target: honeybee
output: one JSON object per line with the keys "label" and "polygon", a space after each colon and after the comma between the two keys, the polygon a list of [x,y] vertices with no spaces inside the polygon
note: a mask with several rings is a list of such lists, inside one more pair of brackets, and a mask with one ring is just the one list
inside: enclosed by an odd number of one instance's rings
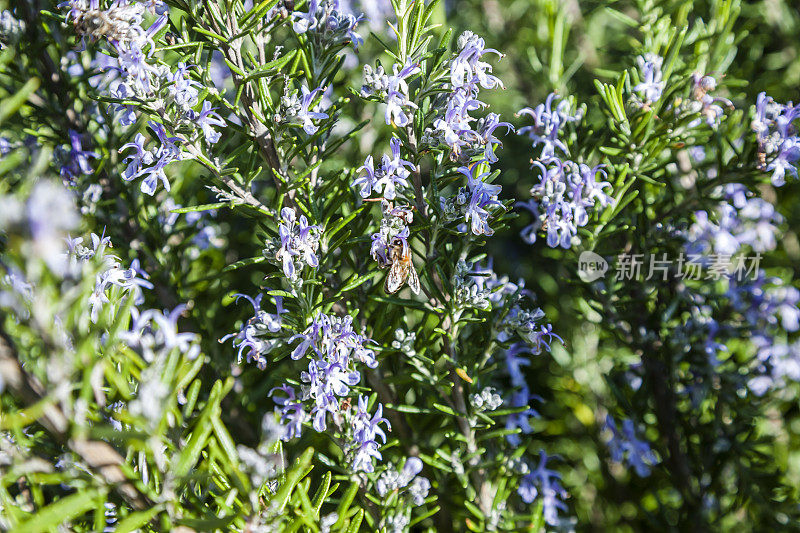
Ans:
{"label": "honeybee", "polygon": [[760,144],[757,153],[757,168],[760,170],[764,170],[766,167],[766,152]]}
{"label": "honeybee", "polygon": [[348,397],[340,403],[340,410],[342,411],[346,411],[350,409],[352,405],[351,402],[352,398]]}
{"label": "honeybee", "polygon": [[108,10],[90,9],[76,13],[73,17],[76,31],[82,35],[91,37],[94,41],[104,37],[108,39],[123,42],[130,42],[139,36],[139,32],[136,30],[137,26],[131,24],[141,9],[135,4],[112,7]]}
{"label": "honeybee", "polygon": [[410,247],[399,238],[395,238],[390,246],[389,253],[389,258],[391,265],[389,272],[385,280],[384,289],[388,294],[393,294],[397,292],[407,283],[414,294],[419,294],[420,290],[420,282],[412,261],[412,255]]}

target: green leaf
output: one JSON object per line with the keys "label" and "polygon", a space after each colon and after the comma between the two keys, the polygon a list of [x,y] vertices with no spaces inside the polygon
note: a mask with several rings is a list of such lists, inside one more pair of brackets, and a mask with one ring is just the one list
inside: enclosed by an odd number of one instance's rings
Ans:
{"label": "green leaf", "polygon": [[292,60],[297,52],[297,50],[295,49],[281,57],[270,62],[264,65],[259,69],[250,73],[244,80],[245,83],[260,78],[275,74],[279,70]]}
{"label": "green leaf", "polygon": [[219,203],[207,204],[193,206],[177,208],[170,211],[171,213],[184,214],[182,213],[197,212],[206,211],[219,209],[230,205],[230,202],[217,202]]}
{"label": "green leaf", "polygon": [[240,260],[227,266],[222,269],[222,272],[229,272],[247,266],[264,262],[267,257],[261,256],[254,257]]}
{"label": "green leaf", "polygon": [[234,441],[227,429],[219,417],[212,417],[212,427],[217,440],[225,452],[229,461],[234,468],[238,468],[239,462],[238,455]]}
{"label": "green leaf", "polygon": [[[196,464],[204,448],[213,429],[211,418],[219,416],[220,410],[220,404],[223,394],[223,383],[218,379],[213,387],[207,403],[202,412],[192,432],[190,439],[186,446],[180,454],[179,458],[173,470],[175,477],[180,478],[185,477]],[[233,377],[228,380],[232,381]]]}
{"label": "green leaf", "polygon": [[15,531],[22,533],[29,533],[51,530],[76,518],[96,507],[98,498],[105,494],[97,489],[88,488],[61,499],[37,511],[33,517],[19,526]]}
{"label": "green leaf", "polygon": [[291,495],[295,487],[306,474],[310,471],[309,468],[314,452],[313,448],[308,448],[296,461],[292,468],[285,476],[283,481],[273,499],[276,503],[275,508],[276,513],[281,513],[288,503]]}
{"label": "green leaf", "polygon": [[240,19],[239,26],[243,26],[247,21],[248,19],[253,18],[257,19],[261,17],[266,13],[273,7],[278,4],[279,0],[264,0],[253,7],[251,10],[244,14],[242,18]]}
{"label": "green leaf", "polygon": [[328,490],[330,486],[331,480],[331,474],[328,470],[323,477],[322,481],[315,494],[312,505],[316,515],[318,518],[323,503],[328,494]]}
{"label": "green leaf", "polygon": [[453,409],[447,406],[437,403],[434,402],[433,405],[436,409],[449,415],[454,417],[459,416]]}
{"label": "green leaf", "polygon": [[357,482],[353,482],[348,488],[346,492],[341,499],[337,509],[338,519],[334,526],[341,529],[345,525],[347,518],[347,513],[358,491],[359,486]]}
{"label": "green leaf", "polygon": [[151,509],[132,513],[119,522],[114,530],[117,533],[128,533],[141,528],[148,523],[162,510],[161,506],[154,506]]}
{"label": "green leaf", "polygon": [[358,533],[362,522],[364,517],[364,510],[360,508],[356,515],[353,517],[347,530],[347,533]]}
{"label": "green leaf", "polygon": [[329,241],[335,235],[343,228],[348,224],[359,214],[365,210],[368,207],[364,204],[342,219],[329,229],[326,233]]}
{"label": "green leaf", "polygon": [[621,12],[610,7],[605,7],[604,11],[611,16],[624,24],[633,28],[637,28],[641,25],[639,22],[628,15]]}
{"label": "green leaf", "polygon": [[0,125],[10,116],[16,113],[25,103],[28,99],[40,86],[40,80],[37,78],[32,78],[27,81],[24,86],[12,96],[4,98],[0,106]]}

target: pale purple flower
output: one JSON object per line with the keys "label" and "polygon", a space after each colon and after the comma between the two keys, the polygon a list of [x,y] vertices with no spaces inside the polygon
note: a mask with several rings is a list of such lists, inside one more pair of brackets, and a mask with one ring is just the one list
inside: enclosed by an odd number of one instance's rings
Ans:
{"label": "pale purple flower", "polygon": [[[558,138],[562,128],[567,123],[580,121],[583,113],[579,110],[573,113],[570,112],[570,104],[568,100],[562,98],[555,93],[550,93],[544,102],[533,108],[527,107],[519,111],[518,115],[530,115],[535,124],[518,129],[518,134],[523,135],[527,134],[533,142],[533,148],[543,144],[542,152],[539,158],[546,159],[555,156],[556,148],[566,155],[568,147]],[[561,99],[554,109],[553,106],[555,99]]]}
{"label": "pale purple flower", "polygon": [[238,361],[241,362],[243,350],[247,349],[247,361],[255,361],[260,369],[264,369],[267,363],[265,355],[273,349],[278,341],[273,338],[263,338],[266,334],[270,333],[274,334],[280,332],[283,322],[281,315],[288,312],[283,307],[283,299],[280,295],[274,297],[276,305],[276,313],[272,314],[261,309],[261,303],[264,295],[260,292],[255,298],[242,294],[236,294],[238,300],[244,297],[252,306],[255,314],[245,322],[238,333],[232,333],[221,338],[220,343],[232,338],[234,347],[238,347]]}
{"label": "pale purple flower", "polygon": [[501,190],[501,186],[489,184],[485,181],[491,173],[482,171],[478,176],[474,176],[477,165],[470,167],[462,167],[457,169],[468,178],[468,188],[470,195],[469,203],[465,211],[465,220],[469,225],[473,234],[491,236],[495,231],[488,225],[488,219],[490,214],[487,208],[494,206],[503,206],[498,199],[498,195]]}
{"label": "pale purple flower", "polygon": [[119,67],[115,69],[125,76],[127,85],[138,95],[143,96],[151,95],[153,91],[153,86],[150,78],[158,74],[157,70],[146,61],[146,56],[138,46],[132,46],[130,47],[124,47],[118,50]]}
{"label": "pale purple flower", "polygon": [[662,73],[661,69],[663,61],[661,57],[651,53],[642,56],[638,56],[637,61],[641,74],[641,82],[632,88],[636,92],[642,94],[646,101],[652,103],[657,102],[661,97],[667,83],[662,78]]}
{"label": "pale purple flower", "polygon": [[170,184],[165,172],[165,168],[170,162],[181,160],[181,150],[178,143],[183,141],[177,137],[169,137],[163,125],[154,121],[148,121],[149,126],[153,129],[160,144],[153,154],[149,158],[143,154],[143,140],[137,135],[133,144],[124,145],[122,149],[130,146],[136,150],[128,170],[132,170],[132,163],[140,165],[148,159],[155,162],[150,166],[141,168],[133,177],[145,176],[141,184],[141,192],[154,196],[159,181],[163,183],[165,190],[170,191]]}
{"label": "pale purple flower", "polygon": [[[280,420],[284,427],[284,433],[281,437],[282,440],[287,441],[300,436],[302,429],[302,424],[309,418],[301,402],[297,400],[294,388],[284,384],[279,387],[273,388],[268,394],[273,397],[273,401],[279,406]],[[287,397],[274,397],[275,391],[282,391]]]}
{"label": "pale purple flower", "polygon": [[550,458],[542,449],[540,453],[540,460],[537,468],[524,476],[521,480],[518,493],[524,502],[530,504],[537,498],[541,498],[545,521],[548,525],[555,526],[559,524],[558,511],[568,509],[562,500],[569,496],[560,484],[561,474],[547,468],[547,463]]}
{"label": "pale purple flower", "polygon": [[[587,207],[595,207],[597,203],[604,207],[611,204],[612,199],[604,190],[611,185],[603,181],[597,181],[597,175],[605,176],[605,172],[598,166],[593,168],[586,165],[552,158],[546,161],[534,161],[532,165],[540,171],[539,182],[530,190],[535,203],[522,206],[529,208],[539,207],[541,219],[546,225],[548,246],[569,248],[577,234],[577,229],[586,225],[589,220]],[[525,239],[532,243],[536,237],[530,233],[531,227],[526,228]]]}
{"label": "pale purple flower", "polygon": [[137,132],[133,141],[125,144],[119,150],[121,153],[127,149],[132,149],[135,151],[127,155],[122,161],[128,161],[128,164],[122,175],[124,180],[129,181],[138,176],[143,167],[152,164],[153,160],[153,154],[144,148],[146,140],[143,134]]}
{"label": "pale purple flower", "polygon": [[200,127],[206,141],[210,144],[214,144],[218,142],[221,137],[221,133],[215,130],[212,126],[224,127],[226,124],[224,120],[219,114],[215,112],[215,108],[212,109],[210,101],[204,101],[200,113],[192,112],[191,117],[194,123]]}
{"label": "pale purple flower", "polygon": [[[758,253],[773,250],[777,245],[778,226],[782,221],[782,217],[776,211],[773,205],[760,198],[747,198],[745,188],[732,189],[728,188],[726,194],[734,203],[720,202],[712,212],[698,211],[694,214],[695,221],[689,229],[687,235],[687,251],[691,254],[700,254],[704,256],[703,261],[707,263],[709,254],[734,255],[744,247],[748,246]],[[739,184],[729,184],[734,186]]]}
{"label": "pale purple flower", "polygon": [[197,88],[200,84],[188,77],[188,66],[183,63],[179,63],[173,72],[169,73],[168,80],[170,83],[168,87],[169,92],[177,105],[186,111],[198,102],[198,92]]}
{"label": "pale purple flower", "polygon": [[406,112],[407,109],[416,109],[417,107],[409,98],[409,88],[406,79],[420,72],[419,65],[409,62],[401,68],[397,63],[393,67],[394,75],[389,77],[387,82],[385,102],[386,102],[385,121],[387,125],[393,124],[398,127],[403,128],[408,125],[411,119]]}
{"label": "pale purple flower", "polygon": [[537,232],[541,229],[542,223],[540,216],[540,208],[538,202],[530,198],[527,202],[516,202],[514,207],[520,207],[530,212],[533,217],[532,223],[523,228],[520,233],[521,237],[526,243],[531,244],[535,243],[537,236]]}
{"label": "pale purple flower", "polygon": [[293,30],[300,35],[316,28],[318,24],[316,16],[319,6],[319,0],[309,0],[307,3],[308,12],[302,12],[296,11],[292,13],[292,21]]}
{"label": "pale purple flower", "polygon": [[800,115],[800,105],[795,106],[790,102],[785,105],[779,104],[762,92],[758,96],[752,128],[756,133],[760,152],[767,162],[763,169],[772,173],[772,183],[776,186],[782,186],[785,182],[787,172],[797,178],[797,163],[800,158],[800,142],[794,122]]}
{"label": "pale purple flower", "polygon": [[[198,334],[190,332],[179,332],[177,321],[186,309],[186,305],[178,305],[171,311],[160,312],[153,310],[145,311],[151,314],[153,322],[159,326],[160,339],[165,349],[169,351],[176,348],[189,359],[195,359],[199,353],[200,349],[198,342],[200,338]],[[151,284],[149,288],[153,288]]]}
{"label": "pale purple flower", "polygon": [[70,148],[64,155],[65,160],[60,169],[60,173],[65,182],[71,185],[75,183],[75,179],[81,175],[90,175],[93,171],[88,158],[98,158],[99,156],[96,152],[84,150],[82,144],[80,134],[73,130],[69,130]]}
{"label": "pale purple flower", "polygon": [[467,88],[470,92],[478,85],[485,89],[492,89],[496,87],[503,87],[502,82],[490,73],[492,69],[490,65],[480,60],[485,53],[493,53],[501,57],[503,56],[498,50],[485,48],[484,39],[467,30],[460,36],[458,41],[459,51],[457,56],[452,62],[450,70],[450,80],[452,88]]}
{"label": "pale purple flower", "polygon": [[316,107],[311,108],[316,98],[317,93],[321,91],[321,88],[317,88],[310,92],[307,86],[301,87],[302,94],[301,107],[296,119],[301,123],[304,130],[308,135],[312,135],[317,132],[319,128],[314,124],[313,120],[319,120],[329,118],[326,113],[315,111]]}
{"label": "pale purple flower", "polygon": [[[136,107],[129,104],[116,104],[114,110],[121,113],[119,120],[119,124],[123,126],[129,126],[135,124],[137,118]],[[111,96],[123,100],[127,100],[131,99],[135,96],[130,90],[127,85],[123,83],[119,83],[116,88],[111,90]]]}
{"label": "pale purple flower", "polygon": [[607,415],[603,429],[610,432],[611,438],[606,442],[613,462],[620,463],[625,462],[634,469],[638,477],[647,477],[650,473],[650,468],[658,462],[648,442],[637,438],[634,424],[632,420],[628,419],[623,420],[622,433],[617,429],[617,425],[611,415]]}
{"label": "pale purple flower", "polygon": [[281,222],[279,226],[279,233],[280,245],[275,257],[281,262],[283,271],[287,278],[294,281],[298,278],[298,268],[307,265],[313,268],[318,266],[318,259],[316,255],[316,251],[319,245],[319,238],[320,228],[315,225],[310,225],[305,215],[301,215],[298,220],[295,210],[291,208],[285,207],[281,210]]}
{"label": "pale purple flower", "polygon": [[398,138],[394,137],[390,140],[391,156],[384,154],[382,158],[380,168],[375,169],[372,156],[367,156],[365,163],[359,170],[365,172],[352,182],[354,186],[360,187],[360,193],[363,198],[369,197],[374,190],[388,200],[396,199],[398,187],[408,187],[407,179],[414,167],[412,163],[401,158],[401,143]]}
{"label": "pale purple flower", "polygon": [[132,296],[135,304],[143,303],[143,297],[141,293],[141,288],[152,289],[153,285],[148,281],[146,273],[141,270],[136,260],[132,263],[131,268],[123,269],[114,256],[105,256],[110,260],[106,262],[108,268],[97,274],[94,290],[87,300],[91,306],[90,315],[91,321],[95,323],[99,320],[99,313],[106,303],[111,303],[107,291],[114,286],[119,287]]}
{"label": "pale purple flower", "polygon": [[380,426],[382,424],[391,429],[388,420],[382,417],[382,405],[378,404],[373,415],[369,415],[367,396],[360,395],[358,401],[358,405],[351,421],[352,437],[349,448],[353,454],[352,463],[353,471],[357,472],[361,471],[370,473],[374,471],[373,458],[381,461],[382,457],[378,450],[377,438],[386,443],[386,434]]}
{"label": "pale purple flower", "polygon": [[494,135],[495,130],[500,127],[504,127],[507,131],[514,131],[514,127],[510,123],[500,121],[500,116],[496,113],[490,113],[484,118],[479,120],[477,130],[485,147],[483,155],[485,160],[489,163],[495,163],[498,159],[494,152],[496,146],[502,146],[502,142]]}

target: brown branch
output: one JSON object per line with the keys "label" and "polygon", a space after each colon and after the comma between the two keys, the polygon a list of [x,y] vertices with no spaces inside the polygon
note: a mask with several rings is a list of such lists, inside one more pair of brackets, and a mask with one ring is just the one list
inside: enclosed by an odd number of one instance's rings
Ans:
{"label": "brown branch", "polygon": [[[457,420],[459,428],[467,443],[467,454],[473,454],[478,450],[474,428],[469,422],[463,380],[456,374],[456,368],[452,362],[448,362],[450,373],[450,378],[453,384],[451,395],[453,404],[458,415]],[[482,468],[469,472],[478,494],[478,505],[482,512],[487,516],[491,513],[493,500],[495,495],[491,484],[486,478],[486,471]],[[444,349],[452,361],[456,361],[456,355],[449,338],[444,336]],[[448,315],[442,329],[449,330],[455,327],[457,320]]]}
{"label": "brown branch", "polygon": [[[248,128],[259,149],[260,154],[272,172],[276,187],[280,190],[283,185],[276,175],[286,177],[271,133],[267,126],[257,117],[264,117],[264,111],[259,100],[257,90],[251,81],[247,81],[242,75],[231,69],[232,78],[236,87],[242,90],[239,117]],[[218,34],[224,36],[227,40],[221,43],[222,51],[227,60],[231,62],[240,73],[247,70],[241,51],[243,36],[232,38],[239,34],[238,20],[234,13],[229,13],[223,16],[215,3],[204,0],[204,5],[211,15],[208,21],[212,30]],[[254,40],[259,58],[265,58],[264,47],[266,43],[259,38]],[[294,191],[287,191],[289,204],[293,203]],[[217,18],[226,20],[224,28],[217,22]]]}

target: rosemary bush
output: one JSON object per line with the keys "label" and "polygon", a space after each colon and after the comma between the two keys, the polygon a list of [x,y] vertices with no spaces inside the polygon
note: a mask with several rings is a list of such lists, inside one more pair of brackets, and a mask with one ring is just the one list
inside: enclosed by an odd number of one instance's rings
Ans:
{"label": "rosemary bush", "polygon": [[799,528],[796,400],[800,378],[800,294],[793,280],[800,253],[795,228],[800,107],[788,103],[800,74],[790,40],[800,18],[788,2],[633,0],[628,2],[239,0],[32,0],[7,6],[0,17],[0,468],[0,527],[16,531],[331,531],[790,530]]}

